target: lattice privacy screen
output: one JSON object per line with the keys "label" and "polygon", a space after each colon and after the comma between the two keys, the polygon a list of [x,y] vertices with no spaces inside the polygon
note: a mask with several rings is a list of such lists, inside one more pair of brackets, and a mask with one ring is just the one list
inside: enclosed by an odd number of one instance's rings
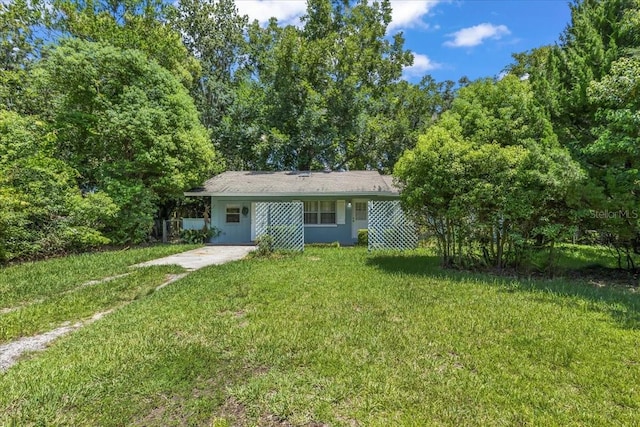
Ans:
{"label": "lattice privacy screen", "polygon": [[273,240],[274,249],[285,250],[304,251],[304,210],[302,202],[266,202],[256,204],[256,238],[266,234],[272,236]]}
{"label": "lattice privacy screen", "polygon": [[407,218],[402,210],[399,201],[368,201],[368,250],[387,249],[405,250],[416,248],[418,240],[415,224]]}

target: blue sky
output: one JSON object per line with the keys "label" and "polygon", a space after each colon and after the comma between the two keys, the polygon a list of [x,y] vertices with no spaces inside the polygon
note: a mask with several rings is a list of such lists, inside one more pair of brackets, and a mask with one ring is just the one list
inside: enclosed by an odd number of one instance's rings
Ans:
{"label": "blue sky", "polygon": [[[555,43],[570,20],[570,12],[567,0],[392,0],[393,20],[389,29],[390,35],[401,30],[405,37],[405,46],[415,54],[414,66],[404,70],[404,78],[416,82],[425,74],[431,74],[438,82],[449,79],[456,81],[464,75],[472,79],[497,76],[505,66],[511,62],[511,53],[524,51],[547,44]],[[248,14],[250,18],[265,22],[273,15],[285,24],[299,24],[298,18],[305,12],[305,0],[235,0],[241,14]]]}

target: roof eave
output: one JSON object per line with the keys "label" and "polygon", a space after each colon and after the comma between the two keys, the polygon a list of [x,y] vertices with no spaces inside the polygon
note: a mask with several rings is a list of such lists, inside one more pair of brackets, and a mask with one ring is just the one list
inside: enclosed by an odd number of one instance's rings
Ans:
{"label": "roof eave", "polygon": [[301,193],[282,192],[276,193],[239,193],[215,192],[199,191],[197,192],[185,192],[184,196],[203,196],[210,197],[233,198],[240,198],[244,197],[253,198],[266,198],[289,197],[336,197],[341,198],[364,197],[399,197],[400,193],[394,192],[381,191],[379,192],[323,192]]}

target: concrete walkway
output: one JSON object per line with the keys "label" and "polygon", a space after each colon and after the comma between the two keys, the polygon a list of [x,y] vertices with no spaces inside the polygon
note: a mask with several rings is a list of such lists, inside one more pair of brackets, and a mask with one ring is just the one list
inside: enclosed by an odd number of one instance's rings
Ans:
{"label": "concrete walkway", "polygon": [[178,265],[190,271],[196,270],[207,266],[224,264],[224,263],[241,259],[248,255],[252,251],[257,248],[254,246],[207,246],[197,249],[134,265],[134,267],[141,267],[159,265]]}
{"label": "concrete walkway", "polygon": [[[211,265],[217,265],[243,258],[257,248],[254,246],[208,246],[135,265],[132,267],[141,267],[159,265],[179,265],[190,272]],[[91,318],[71,325],[67,324],[51,331],[34,336],[22,338],[0,345],[0,373],[5,371],[17,362],[24,353],[30,351],[42,351],[53,341],[59,337],[96,321],[115,310],[115,307],[105,312],[97,313]],[[166,281],[156,287],[156,291],[190,274],[186,272],[181,274],[167,275]],[[129,273],[118,275],[84,283],[74,290],[127,276]],[[0,311],[0,315],[25,307],[20,306],[13,309]],[[34,303],[39,303],[43,300]]]}

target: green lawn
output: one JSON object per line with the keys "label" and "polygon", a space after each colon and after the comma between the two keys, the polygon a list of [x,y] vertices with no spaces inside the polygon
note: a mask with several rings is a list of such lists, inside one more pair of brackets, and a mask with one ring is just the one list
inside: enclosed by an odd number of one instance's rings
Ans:
{"label": "green lawn", "polygon": [[59,258],[43,261],[23,263],[0,269],[0,309],[52,295],[69,290],[91,280],[96,280],[128,272],[131,265],[181,252],[198,247],[197,245],[158,245],[148,247],[105,252],[90,253]]}
{"label": "green lawn", "polygon": [[[141,262],[194,248],[194,245],[163,245],[151,247],[80,255],[16,265],[0,270],[0,344],[22,336],[29,336],[37,333],[49,331],[64,322],[73,322],[119,305],[148,294],[165,281],[168,273],[181,272],[181,268],[174,266],[144,268],[132,270],[129,266]],[[101,281],[106,278],[113,278],[113,280]]]}
{"label": "green lawn", "polygon": [[[554,249],[557,257],[557,263],[560,270],[573,270],[598,266],[604,268],[614,269],[618,267],[618,263],[617,256],[613,248],[602,246],[593,246],[569,244],[560,244]],[[543,251],[537,256],[535,261],[539,264],[544,264],[548,257],[547,251]],[[623,266],[627,265],[623,258]]]}
{"label": "green lawn", "polygon": [[361,248],[308,248],[303,255],[248,260],[203,269],[155,293],[125,306],[103,319],[59,340],[50,349],[18,364],[0,376],[0,424],[67,425],[373,425],[640,425],[640,299],[630,290],[600,288],[560,281],[513,281],[439,270],[436,259],[423,252],[407,254],[369,254]]}

